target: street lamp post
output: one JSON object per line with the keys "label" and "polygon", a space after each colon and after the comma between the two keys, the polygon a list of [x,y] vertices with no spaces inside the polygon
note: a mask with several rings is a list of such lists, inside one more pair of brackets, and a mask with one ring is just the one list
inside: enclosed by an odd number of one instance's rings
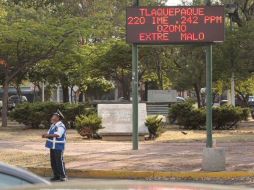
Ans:
{"label": "street lamp post", "polygon": [[[235,107],[235,83],[234,68],[234,64],[232,60],[231,63],[232,68],[231,79],[231,105]],[[230,29],[232,33],[233,31],[233,25],[232,16],[230,16]]]}
{"label": "street lamp post", "polygon": [[[232,33],[234,29],[233,28],[233,17],[238,8],[237,4],[233,3],[229,4],[226,4],[225,7],[227,11],[230,21],[230,30]],[[231,58],[231,65],[232,69],[231,78],[231,93],[230,91],[231,97],[231,105],[234,106],[235,106],[235,81],[234,66],[234,62]]]}
{"label": "street lamp post", "polygon": [[43,80],[42,85],[42,102],[46,101],[45,100],[45,82]]}

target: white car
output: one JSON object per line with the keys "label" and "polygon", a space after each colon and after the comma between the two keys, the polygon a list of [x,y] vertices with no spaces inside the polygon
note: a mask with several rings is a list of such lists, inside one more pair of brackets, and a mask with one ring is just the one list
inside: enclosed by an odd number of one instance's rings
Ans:
{"label": "white car", "polygon": [[21,185],[28,186],[37,184],[41,184],[48,185],[51,184],[46,180],[26,170],[8,165],[0,162],[0,188],[1,190],[9,188],[19,187],[23,186]]}

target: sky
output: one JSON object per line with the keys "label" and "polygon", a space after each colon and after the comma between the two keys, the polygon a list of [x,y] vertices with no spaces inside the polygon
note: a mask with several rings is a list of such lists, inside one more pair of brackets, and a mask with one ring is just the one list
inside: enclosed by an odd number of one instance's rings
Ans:
{"label": "sky", "polygon": [[[172,6],[181,4],[182,0],[168,0],[167,5]],[[190,0],[184,0],[188,2],[188,1],[192,1]]]}

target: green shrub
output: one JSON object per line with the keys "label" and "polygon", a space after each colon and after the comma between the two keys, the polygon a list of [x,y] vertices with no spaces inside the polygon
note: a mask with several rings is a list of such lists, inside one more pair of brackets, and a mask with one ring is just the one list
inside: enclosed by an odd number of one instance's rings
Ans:
{"label": "green shrub", "polygon": [[10,112],[9,117],[10,115],[10,118],[15,120],[20,123],[23,123],[24,125],[31,126],[31,124],[34,122],[29,119],[30,113],[30,104],[28,103],[22,103],[24,104],[20,104],[17,106],[16,107],[14,111]]}
{"label": "green shrub", "polygon": [[74,125],[75,117],[82,114],[90,114],[94,112],[94,109],[91,108],[86,105],[70,104],[62,104],[50,102],[37,102],[35,103],[25,103],[17,105],[17,106],[10,114],[10,118],[33,128],[39,128],[44,127],[48,128],[50,125],[50,119],[51,115],[59,109],[63,114],[65,116],[64,123],[65,123],[67,127],[74,127]]}
{"label": "green shrub", "polygon": [[242,108],[241,120],[247,121],[251,113],[251,112],[250,108]]}
{"label": "green shrub", "polygon": [[[177,124],[184,127],[184,129],[205,129],[206,119],[206,110],[204,109],[198,109],[194,108],[191,104],[184,102],[186,103],[181,103],[172,105],[169,111],[169,117],[171,121],[176,121]],[[241,121],[247,119],[249,115],[249,109],[239,107],[235,107],[224,105],[224,106],[213,108],[213,128],[217,130],[227,129],[231,129],[238,126],[236,125]]]}
{"label": "green shrub", "polygon": [[242,112],[241,108],[236,108],[232,106],[229,106],[225,105],[223,106],[214,108],[213,111],[213,125],[214,129],[230,129],[236,126],[237,123],[242,120],[241,116]]}
{"label": "green shrub", "polygon": [[42,125],[46,127],[49,127],[51,114],[57,111],[57,109],[63,110],[63,105],[55,103],[49,102],[41,103],[43,102],[39,102],[37,103],[28,103],[18,104],[16,108],[10,113],[10,118],[17,121],[17,122],[22,123],[33,128],[38,128]]}
{"label": "green shrub", "polygon": [[183,102],[181,103],[174,104],[170,107],[169,112],[169,121],[172,123],[177,120],[178,120],[182,121],[186,116],[187,114],[188,116],[189,112],[191,112],[192,109],[193,111],[193,105],[190,103]]}
{"label": "green shrub", "polygon": [[84,137],[85,136],[89,137],[87,138],[91,138],[95,135],[97,135],[97,131],[100,129],[102,129],[102,118],[97,116],[97,114],[92,114],[90,115],[81,115],[76,117],[76,122],[75,120],[76,126],[76,128],[79,134]]}
{"label": "green shrub", "polygon": [[205,125],[206,121],[206,117],[205,110],[203,109],[192,109],[191,111],[187,113],[185,117],[182,117],[179,123],[180,125],[185,127],[185,129],[194,129],[196,130],[203,129]]}
{"label": "green shrub", "polygon": [[204,127],[206,119],[205,112],[203,109],[195,109],[192,102],[181,102],[183,103],[179,103],[172,105],[169,111],[169,119],[171,122],[175,122],[176,121],[178,125],[182,126],[186,129],[200,129]]}
{"label": "green shrub", "polygon": [[163,116],[159,115],[155,115],[157,116],[148,116],[146,119],[145,125],[148,129],[149,133],[149,138],[155,138],[157,136],[157,132],[158,130],[162,125]]}

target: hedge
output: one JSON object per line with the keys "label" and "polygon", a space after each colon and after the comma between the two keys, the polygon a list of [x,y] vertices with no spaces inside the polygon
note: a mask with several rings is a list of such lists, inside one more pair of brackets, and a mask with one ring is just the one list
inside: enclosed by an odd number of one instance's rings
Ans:
{"label": "hedge", "polygon": [[[169,111],[169,118],[171,122],[175,122],[179,125],[184,127],[184,129],[205,129],[206,119],[206,111],[204,108],[200,109],[194,108],[192,104],[188,103],[178,103],[173,105],[172,105]],[[243,120],[247,120],[250,113],[250,110],[247,108],[235,107],[226,105],[218,107],[214,108],[213,109],[213,128],[217,130],[227,129],[231,129],[238,126],[237,125],[238,123]]]}
{"label": "hedge", "polygon": [[27,126],[34,128],[49,128],[50,124],[50,119],[51,115],[59,109],[63,114],[65,118],[64,117],[64,122],[68,128],[74,128],[75,120],[76,116],[81,115],[87,115],[91,114],[95,112],[95,109],[90,107],[90,106],[83,104],[62,104],[50,102],[40,102],[36,103],[24,103],[17,105],[17,106],[14,110],[10,112],[10,118],[20,123],[22,123]]}

